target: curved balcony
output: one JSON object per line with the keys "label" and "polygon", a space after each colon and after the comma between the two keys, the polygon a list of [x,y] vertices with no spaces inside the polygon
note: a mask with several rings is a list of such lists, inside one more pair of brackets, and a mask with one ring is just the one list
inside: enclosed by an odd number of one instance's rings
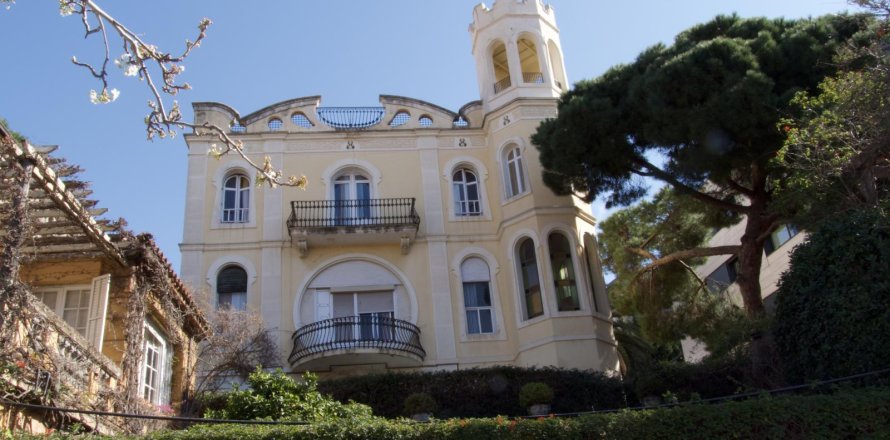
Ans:
{"label": "curved balcony", "polygon": [[415,325],[406,321],[376,314],[349,316],[323,320],[302,327],[293,333],[293,349],[288,359],[291,366],[304,363],[314,359],[339,356],[364,356],[360,361],[356,357],[355,361],[363,363],[375,355],[400,356],[414,362],[422,361],[426,354],[420,343],[420,329]]}

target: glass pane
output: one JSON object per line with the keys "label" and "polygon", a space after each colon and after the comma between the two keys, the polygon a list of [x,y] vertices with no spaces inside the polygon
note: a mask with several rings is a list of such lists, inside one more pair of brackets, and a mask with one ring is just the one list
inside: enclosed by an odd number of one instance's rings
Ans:
{"label": "glass pane", "polygon": [[235,191],[231,190],[226,190],[224,193],[224,209],[231,209],[235,208]]}
{"label": "glass pane", "polygon": [[467,200],[472,201],[479,201],[478,186],[475,184],[470,184],[472,185],[468,185],[467,190],[468,195]]}
{"label": "glass pane", "polygon": [[467,317],[468,334],[476,334],[480,333],[480,329],[478,313],[475,310],[471,311],[468,310],[466,313]]}
{"label": "glass pane", "polygon": [[516,164],[512,163],[508,165],[509,176],[510,196],[516,195],[520,192],[519,187],[518,178],[516,170]]}
{"label": "glass pane", "polygon": [[58,293],[53,291],[48,291],[46,292],[36,292],[35,296],[39,299],[52,310],[56,310],[57,297]]}
{"label": "glass pane", "polygon": [[480,324],[482,334],[483,333],[493,333],[493,326],[491,314],[491,309],[486,309],[484,310],[479,310]]}
{"label": "glass pane", "polygon": [[65,304],[65,309],[74,309],[78,307],[80,303],[80,291],[76,290],[69,290],[66,295]]}

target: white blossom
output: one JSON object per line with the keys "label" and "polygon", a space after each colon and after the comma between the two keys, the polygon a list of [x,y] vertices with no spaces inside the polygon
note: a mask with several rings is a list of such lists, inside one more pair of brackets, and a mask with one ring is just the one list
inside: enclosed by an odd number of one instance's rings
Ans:
{"label": "white blossom", "polygon": [[59,0],[59,11],[61,16],[67,16],[71,15],[75,12],[73,4],[68,0]]}
{"label": "white blossom", "polygon": [[90,90],[90,99],[93,104],[104,104],[109,103],[114,101],[118,98],[120,94],[119,90],[115,89],[108,90],[104,88],[100,94],[95,90]]}
{"label": "white blossom", "polygon": [[139,65],[132,61],[132,57],[126,53],[120,57],[114,61],[115,65],[124,71],[124,76],[135,76],[139,70]]}

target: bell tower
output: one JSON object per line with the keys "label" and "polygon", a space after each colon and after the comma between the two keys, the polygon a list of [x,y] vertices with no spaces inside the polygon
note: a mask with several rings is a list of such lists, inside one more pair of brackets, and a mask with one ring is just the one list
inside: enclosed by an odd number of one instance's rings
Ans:
{"label": "bell tower", "polygon": [[483,105],[486,113],[520,97],[543,98],[558,98],[568,87],[563,61],[558,29],[553,8],[541,0],[496,0],[490,8],[483,4],[476,5],[473,12],[473,21],[468,28],[472,39],[472,53],[476,62],[478,84]]}

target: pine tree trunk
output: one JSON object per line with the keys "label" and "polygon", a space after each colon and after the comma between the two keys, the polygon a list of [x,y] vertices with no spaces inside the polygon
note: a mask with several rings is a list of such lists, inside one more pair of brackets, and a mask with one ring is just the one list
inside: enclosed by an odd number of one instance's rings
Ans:
{"label": "pine tree trunk", "polygon": [[[738,255],[737,281],[747,317],[753,323],[765,317],[765,312],[760,281],[760,274],[763,257],[763,246],[773,222],[766,208],[769,198],[768,192],[764,191],[765,179],[762,185],[756,185],[754,194],[750,196],[750,210],[747,216],[744,234],[741,238],[741,248]],[[751,336],[750,354],[751,358],[751,373],[755,384],[766,388],[775,384],[778,374],[775,364],[775,350],[773,340],[769,332],[755,331]]]}

